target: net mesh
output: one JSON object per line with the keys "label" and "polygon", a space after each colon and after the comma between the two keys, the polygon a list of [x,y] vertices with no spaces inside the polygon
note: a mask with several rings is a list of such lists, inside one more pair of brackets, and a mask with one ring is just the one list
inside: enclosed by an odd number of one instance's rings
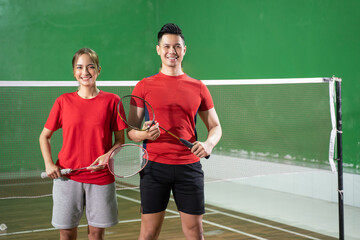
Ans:
{"label": "net mesh", "polygon": [[[329,83],[279,84],[232,85],[222,85],[219,80],[216,85],[207,85],[213,98],[223,131],[222,139],[213,151],[210,159],[202,161],[207,181],[220,181],[281,172],[302,171],[306,168],[330,170],[329,161],[329,140],[331,128],[331,120],[329,102]],[[65,87],[53,86],[15,86],[7,87],[1,86],[0,91],[2,98],[0,102],[1,112],[0,120],[1,138],[1,152],[0,177],[1,191],[0,198],[49,196],[51,192],[52,180],[40,178],[40,173],[44,171],[44,163],[40,151],[38,139],[55,99],[63,93],[76,91],[76,87],[72,86]],[[99,86],[104,91],[112,92],[121,96],[131,94],[133,86],[121,86],[121,82],[115,86]],[[54,160],[61,148],[62,136],[60,128],[52,137],[52,153]],[[138,187],[139,176],[135,175],[118,183],[118,189]],[[198,140],[205,140],[207,132],[201,120],[197,122]]]}
{"label": "net mesh", "polygon": [[329,140],[331,127],[328,84],[285,84],[283,85],[262,85],[228,86],[208,86],[215,100],[217,111],[223,128],[224,134],[216,151],[222,155],[242,156],[248,158],[324,168],[328,167]]}

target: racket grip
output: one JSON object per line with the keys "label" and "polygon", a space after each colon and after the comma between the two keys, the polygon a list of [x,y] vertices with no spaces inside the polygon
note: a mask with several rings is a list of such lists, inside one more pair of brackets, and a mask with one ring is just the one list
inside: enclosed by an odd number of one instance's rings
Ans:
{"label": "racket grip", "polygon": [[184,139],[180,138],[178,139],[186,146],[190,149],[195,145],[190,142]]}
{"label": "racket grip", "polygon": [[[71,171],[71,169],[61,169],[60,171],[61,175],[66,175],[70,173]],[[41,174],[41,178],[45,179],[43,178],[49,178],[49,177],[46,172],[42,172]]]}
{"label": "racket grip", "polygon": [[[180,138],[178,139],[186,146],[190,149],[195,145],[190,142],[184,139]],[[209,155],[204,158],[209,159],[210,155]]]}

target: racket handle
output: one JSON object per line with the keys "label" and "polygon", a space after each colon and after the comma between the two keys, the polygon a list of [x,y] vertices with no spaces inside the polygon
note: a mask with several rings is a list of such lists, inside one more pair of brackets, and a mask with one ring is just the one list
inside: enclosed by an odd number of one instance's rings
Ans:
{"label": "racket handle", "polygon": [[184,139],[180,138],[179,139],[184,145],[190,149],[195,145],[190,142]]}
{"label": "racket handle", "polygon": [[48,178],[48,176],[46,172],[42,172],[41,174],[41,178],[44,179],[44,178]]}
{"label": "racket handle", "polygon": [[[184,139],[180,138],[178,139],[186,146],[190,149],[195,145],[190,142]],[[210,155],[209,155],[204,158],[209,159]]]}
{"label": "racket handle", "polygon": [[[71,169],[61,169],[60,171],[61,175],[66,175],[70,173],[71,171]],[[45,179],[43,178],[49,178],[49,177],[46,172],[42,172],[41,174],[41,178]]]}

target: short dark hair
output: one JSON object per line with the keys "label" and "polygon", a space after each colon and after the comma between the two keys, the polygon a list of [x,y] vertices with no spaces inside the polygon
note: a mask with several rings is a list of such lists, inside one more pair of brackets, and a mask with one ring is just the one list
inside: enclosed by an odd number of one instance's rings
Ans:
{"label": "short dark hair", "polygon": [[173,23],[168,23],[164,25],[158,33],[158,43],[159,43],[161,39],[164,34],[174,34],[180,36],[183,40],[185,42],[184,36],[183,36],[181,28],[177,25]]}

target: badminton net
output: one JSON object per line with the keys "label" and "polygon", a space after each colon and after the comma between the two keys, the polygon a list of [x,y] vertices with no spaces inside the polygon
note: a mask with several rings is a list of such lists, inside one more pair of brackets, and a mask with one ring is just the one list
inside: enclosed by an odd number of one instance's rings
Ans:
{"label": "badminton net", "polygon": [[[261,79],[239,80],[204,80],[211,92],[223,131],[222,139],[214,149],[210,159],[203,159],[202,162],[207,182],[243,178],[267,174],[283,173],[308,169],[336,170],[333,162],[334,146],[334,104],[332,92],[333,82],[332,78],[308,78],[304,79]],[[55,99],[63,93],[77,91],[77,83],[69,81],[0,81],[0,93],[3,97],[0,102],[1,114],[0,128],[2,133],[1,140],[0,180],[1,190],[0,199],[18,198],[22,197],[26,198],[50,196],[52,184],[51,180],[38,178],[44,169],[44,163],[40,151],[38,139]],[[98,81],[98,87],[103,90],[123,96],[131,93],[137,81]],[[62,141],[62,134],[61,129],[52,136],[52,154],[55,159],[60,150]],[[118,183],[118,189],[138,188],[139,183],[139,177],[135,176]],[[198,137],[200,141],[205,139],[207,135],[204,125],[199,120],[197,124]]]}

